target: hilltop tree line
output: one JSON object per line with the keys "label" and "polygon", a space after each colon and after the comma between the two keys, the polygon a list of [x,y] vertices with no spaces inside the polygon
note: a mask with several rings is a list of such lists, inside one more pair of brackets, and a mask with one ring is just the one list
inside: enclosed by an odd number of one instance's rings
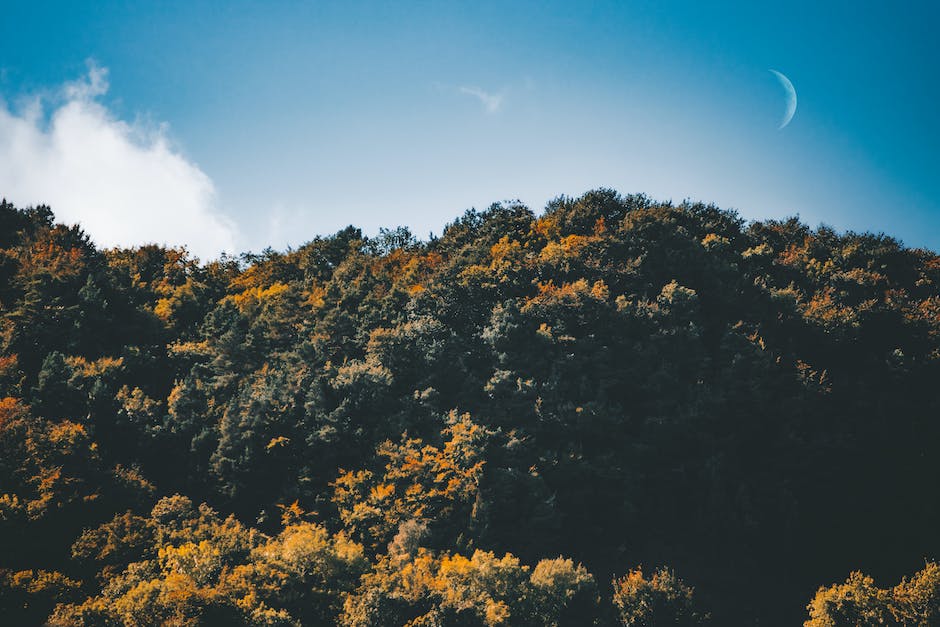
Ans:
{"label": "hilltop tree line", "polygon": [[940,617],[940,491],[940,256],[881,235],[808,228],[797,219],[751,222],[711,205],[661,203],[604,189],[550,202],[541,215],[516,202],[468,212],[424,242],[402,227],[369,238],[353,226],[286,252],[266,251],[202,263],[180,248],[97,249],[80,227],[57,224],[50,208],[0,205],[0,614],[9,624],[66,626],[227,625],[459,626],[848,625],[933,625]]}

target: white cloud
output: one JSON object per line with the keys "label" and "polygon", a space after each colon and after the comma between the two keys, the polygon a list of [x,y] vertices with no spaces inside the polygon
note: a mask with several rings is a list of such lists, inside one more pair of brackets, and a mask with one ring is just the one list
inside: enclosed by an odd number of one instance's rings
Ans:
{"label": "white cloud", "polygon": [[[16,112],[0,100],[0,194],[19,206],[50,204],[60,222],[79,223],[99,246],[130,246],[151,243],[183,245],[203,259],[216,257],[221,251],[235,252],[235,226],[219,212],[213,182],[203,171],[172,146],[165,125],[154,129],[143,123],[121,121],[96,99],[108,91],[107,70],[90,63],[87,76],[65,84],[57,98],[36,98]],[[51,102],[49,118],[44,117],[44,108]]]}
{"label": "white cloud", "polygon": [[460,93],[477,98],[488,113],[494,113],[499,110],[502,105],[503,99],[503,94],[492,94],[477,87],[462,86],[457,89]]}
{"label": "white cloud", "polygon": [[63,93],[66,99],[71,100],[89,100],[106,94],[109,88],[107,68],[103,68],[92,62],[88,63],[88,75],[77,80],[66,82],[63,88]]}

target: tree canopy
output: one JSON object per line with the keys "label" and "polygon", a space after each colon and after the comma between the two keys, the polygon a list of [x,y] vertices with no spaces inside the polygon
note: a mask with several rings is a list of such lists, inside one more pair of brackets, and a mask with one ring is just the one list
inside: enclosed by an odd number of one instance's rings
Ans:
{"label": "tree canopy", "polygon": [[[0,202],[0,613],[13,624],[92,625],[547,625],[776,625],[933,624],[940,599],[935,560],[940,552],[940,464],[940,256],[881,235],[808,227],[796,219],[747,222],[732,212],[701,203],[670,204],[602,189],[551,201],[540,215],[515,202],[467,212],[426,242],[399,227],[370,238],[352,226],[293,249],[201,262],[180,248],[98,249],[78,226],[58,225],[49,207],[20,209]],[[896,588],[878,589],[874,579],[900,581]]]}

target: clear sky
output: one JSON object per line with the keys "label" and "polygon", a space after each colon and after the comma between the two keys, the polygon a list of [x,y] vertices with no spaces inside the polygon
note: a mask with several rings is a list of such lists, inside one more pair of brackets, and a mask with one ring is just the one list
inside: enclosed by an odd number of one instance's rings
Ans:
{"label": "clear sky", "polygon": [[[98,243],[183,242],[205,258],[224,248],[237,251],[298,244],[353,222],[370,234],[382,226],[408,225],[421,237],[440,228],[467,208],[517,198],[539,211],[549,198],[602,186],[661,199],[712,201],[752,219],[798,214],[813,226],[823,222],[840,229],[885,231],[911,245],[940,249],[940,36],[940,5],[935,2],[666,2],[199,2],[4,2],[0,26],[0,194],[21,205],[48,202],[67,221],[81,221]],[[778,130],[787,98],[771,67],[790,77],[799,97],[791,124]]]}

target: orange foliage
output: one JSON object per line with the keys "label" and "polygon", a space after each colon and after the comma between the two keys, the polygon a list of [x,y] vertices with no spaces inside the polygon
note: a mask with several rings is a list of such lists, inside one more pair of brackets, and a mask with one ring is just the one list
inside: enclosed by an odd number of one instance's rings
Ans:
{"label": "orange foliage", "polygon": [[272,299],[291,290],[291,287],[284,283],[277,282],[265,288],[258,286],[249,288],[231,297],[236,306],[242,311],[246,311],[264,302],[265,300]]}

